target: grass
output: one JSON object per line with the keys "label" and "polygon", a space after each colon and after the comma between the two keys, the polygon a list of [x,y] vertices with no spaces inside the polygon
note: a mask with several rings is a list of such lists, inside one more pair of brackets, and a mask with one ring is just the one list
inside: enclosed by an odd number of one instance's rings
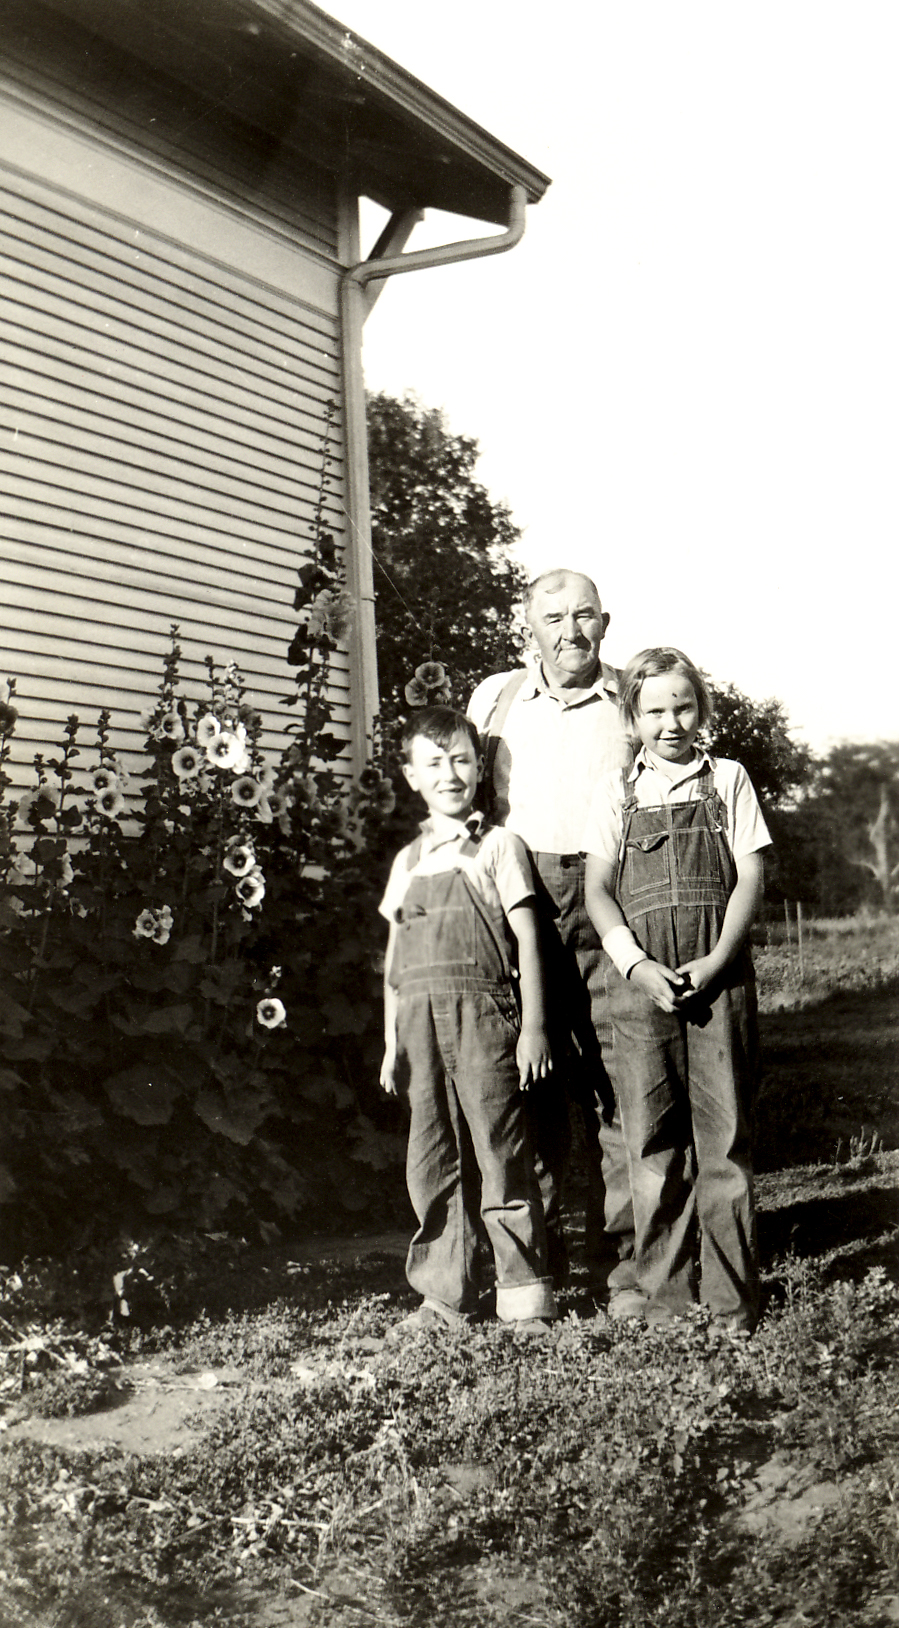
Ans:
{"label": "grass", "polygon": [[[760,956],[768,1082],[758,1110],[766,1157],[758,1185],[766,1303],[758,1334],[739,1345],[714,1339],[702,1313],[666,1332],[608,1322],[577,1244],[580,1215],[573,1211],[575,1270],[551,1341],[522,1343],[492,1322],[392,1346],[384,1336],[411,1303],[398,1253],[349,1250],[313,1259],[224,1239],[175,1240],[127,1254],[128,1318],[122,1314],[122,1262],[35,1263],[6,1274],[5,1367],[0,1389],[8,1426],[0,1463],[0,1496],[8,1533],[0,1564],[0,1628],[296,1628],[300,1625],[484,1628],[711,1628],[727,1624],[884,1628],[899,1621],[899,1300],[896,1251],[899,1154],[888,1151],[895,1090],[895,927],[873,946],[860,927],[809,939],[806,973],[825,986],[824,998],[785,1005],[775,945]],[[134,1434],[104,1439],[103,1426],[128,1410],[103,1411],[130,1394],[138,1416]],[[836,938],[860,970],[847,989]],[[194,1412],[165,1415],[179,1401]]]}

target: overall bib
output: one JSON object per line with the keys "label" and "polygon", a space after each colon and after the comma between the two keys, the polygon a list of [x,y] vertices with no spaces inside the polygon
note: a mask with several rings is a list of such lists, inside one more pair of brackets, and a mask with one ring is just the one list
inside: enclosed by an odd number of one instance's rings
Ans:
{"label": "overall bib", "polygon": [[[718,979],[674,1013],[663,1012],[636,985],[612,968],[609,975],[610,1010],[614,1031],[615,1069],[634,1200],[638,1284],[650,1301],[680,1311],[694,1299],[697,1222],[699,1234],[700,1298],[714,1314],[736,1315],[751,1327],[758,1310],[758,1265],[748,1109],[758,1078],[757,1006],[750,953],[745,946]],[[615,896],[639,944],[653,958],[671,969],[707,954],[718,941],[728,900],[736,882],[736,868],[724,831],[725,813],[708,764],[699,776],[699,801],[640,808],[627,781]]]}
{"label": "overall bib", "polygon": [[503,930],[460,869],[411,877],[401,908],[391,980],[397,989],[398,1082],[408,1098],[410,1124],[407,1163],[408,1191],[419,1225],[407,1255],[407,1280],[420,1294],[458,1313],[473,1314],[479,1309],[475,1265],[479,1210],[496,1260],[496,1316],[505,1321],[555,1315],[555,1303],[547,1271],[546,1231],[524,1115],[516,1058],[520,1022]]}

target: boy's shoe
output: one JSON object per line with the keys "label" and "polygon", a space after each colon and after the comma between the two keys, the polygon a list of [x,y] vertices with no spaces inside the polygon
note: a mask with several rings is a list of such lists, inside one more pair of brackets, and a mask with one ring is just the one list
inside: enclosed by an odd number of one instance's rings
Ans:
{"label": "boy's shoe", "polygon": [[645,1321],[648,1304],[647,1298],[638,1288],[621,1288],[611,1294],[606,1309],[607,1315],[611,1321]]}
{"label": "boy's shoe", "polygon": [[712,1316],[709,1329],[713,1337],[724,1338],[740,1341],[749,1340],[756,1325],[755,1321],[748,1313],[736,1311],[727,1313],[717,1313]]}
{"label": "boy's shoe", "polygon": [[548,1320],[539,1318],[525,1318],[510,1322],[505,1325],[516,1337],[540,1339],[551,1336],[554,1331],[554,1323]]}
{"label": "boy's shoe", "polygon": [[444,1308],[433,1302],[426,1300],[412,1312],[402,1319],[387,1332],[386,1339],[388,1343],[397,1343],[409,1336],[467,1326],[471,1323],[472,1319],[462,1314],[453,1312],[450,1308]]}

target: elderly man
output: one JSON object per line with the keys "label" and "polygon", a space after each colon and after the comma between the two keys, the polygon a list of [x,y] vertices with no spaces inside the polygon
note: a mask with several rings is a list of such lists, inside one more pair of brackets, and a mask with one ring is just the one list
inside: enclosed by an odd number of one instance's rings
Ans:
{"label": "elderly man", "polygon": [[612,1087],[611,1032],[606,1011],[602,946],[585,909],[581,835],[592,790],[601,772],[631,765],[632,750],[616,711],[617,671],[600,661],[600,646],[609,622],[591,578],[560,568],[543,574],[528,587],[526,619],[540,658],[526,668],[492,676],[477,687],[467,708],[485,743],[485,779],[490,818],[516,832],[528,845],[547,895],[547,946],[549,1005],[558,1020],[556,1043],[561,1068],[531,1107],[537,1156],[555,1275],[563,1277],[568,1260],[560,1213],[562,1176],[571,1141],[565,1089],[580,1103],[587,1137],[588,1189],[586,1247],[606,1271],[612,1311],[625,1315],[633,1280],[628,1262],[633,1250],[633,1222],[626,1157]]}

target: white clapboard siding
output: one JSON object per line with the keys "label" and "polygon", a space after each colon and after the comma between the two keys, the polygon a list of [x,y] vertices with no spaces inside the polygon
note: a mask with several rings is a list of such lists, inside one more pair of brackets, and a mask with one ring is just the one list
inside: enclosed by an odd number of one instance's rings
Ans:
{"label": "white clapboard siding", "polygon": [[[154,701],[173,623],[180,628],[182,692],[190,701],[209,693],[203,657],[238,663],[250,698],[263,714],[265,748],[276,751],[291,715],[279,702],[297,686],[284,657],[297,620],[292,604],[298,566],[311,554],[317,512],[342,545],[345,535],[340,365],[336,286],[327,287],[320,255],[305,277],[302,247],[260,231],[257,273],[247,272],[250,220],[216,214],[209,197],[186,217],[179,181],[154,171],[151,194],[157,214],[161,187],[171,186],[177,239],[122,214],[128,176],[116,177],[116,210],[0,163],[0,567],[4,581],[0,675],[17,677],[19,721],[14,748],[16,781],[29,784],[31,757],[57,746],[66,716],[78,713],[85,758],[100,708],[112,710],[114,743],[135,763],[144,740],[139,717]],[[329,673],[335,733],[351,739],[348,655],[339,650]],[[54,138],[69,145],[58,161],[71,164],[71,131]],[[101,161],[110,175],[117,159],[107,148]],[[235,234],[233,265],[222,252]],[[204,229],[214,241],[214,253],[204,251]],[[322,224],[321,243],[337,228]]]}

